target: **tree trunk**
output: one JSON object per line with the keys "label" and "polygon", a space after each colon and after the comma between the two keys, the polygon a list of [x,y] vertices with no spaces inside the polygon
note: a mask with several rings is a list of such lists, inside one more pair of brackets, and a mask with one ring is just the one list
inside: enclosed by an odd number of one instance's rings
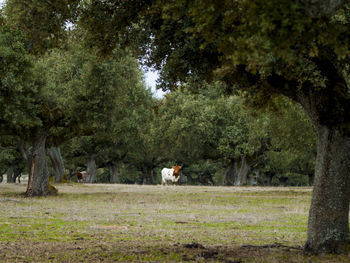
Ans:
{"label": "tree trunk", "polygon": [[96,183],[97,177],[97,170],[96,166],[95,159],[94,155],[88,155],[86,156],[87,168],[87,175],[85,179],[84,179],[86,183]]}
{"label": "tree trunk", "polygon": [[65,172],[63,160],[61,155],[60,150],[58,147],[52,147],[47,150],[47,152],[49,157],[51,161],[52,166],[54,171],[55,182],[62,182],[63,177]]}
{"label": "tree trunk", "polygon": [[21,183],[20,179],[23,171],[23,168],[19,166],[17,166],[16,168],[15,166],[14,173],[14,184],[18,178],[18,183]]}
{"label": "tree trunk", "polygon": [[318,148],[316,164],[314,187],[309,215],[308,226],[308,235],[305,250],[312,253],[340,253],[344,252],[345,246],[349,240],[349,212],[350,190],[350,138],[345,136],[337,129],[331,129],[328,127],[318,126]]}
{"label": "tree trunk", "polygon": [[119,164],[116,162],[111,162],[108,167],[109,167],[110,173],[110,183],[118,183],[122,182],[120,180],[119,168]]}
{"label": "tree trunk", "polygon": [[246,185],[247,183],[247,179],[250,168],[246,160],[246,158],[244,155],[241,159],[239,168],[237,167],[238,165],[237,161],[235,164],[235,171],[236,169],[234,185],[237,186]]}
{"label": "tree trunk", "polygon": [[16,180],[14,173],[14,166],[12,165],[8,168],[7,173],[7,183],[15,183],[15,178]]}
{"label": "tree trunk", "polygon": [[254,186],[259,185],[260,177],[260,172],[259,170],[255,170],[253,173],[253,175],[249,183],[249,185]]}
{"label": "tree trunk", "polygon": [[342,74],[338,72],[332,63],[326,60],[315,60],[323,74],[327,77],[327,88],[311,89],[306,85],[304,90],[300,88],[297,94],[296,99],[303,107],[312,121],[316,129],[318,136],[318,145],[313,190],[308,222],[307,240],[304,249],[306,252],[310,252],[314,254],[325,253],[340,253],[345,252],[345,247],[349,241],[349,213],[350,191],[350,133],[349,124],[350,120],[349,109],[350,102],[345,95],[348,90],[348,85]]}
{"label": "tree trunk", "polygon": [[47,138],[47,134],[45,132],[41,132],[41,133],[37,135],[28,158],[28,166],[29,176],[27,188],[25,195],[29,197],[36,196],[41,196],[51,194],[56,191],[52,191],[52,185],[49,190],[48,181],[49,175],[46,162],[45,143]]}
{"label": "tree trunk", "polygon": [[149,166],[143,168],[143,184],[155,184],[154,174],[153,169],[153,167]]}
{"label": "tree trunk", "polygon": [[225,174],[223,180],[223,185],[228,186],[234,185],[235,166],[235,161],[233,160],[229,160],[225,172]]}
{"label": "tree trunk", "polygon": [[245,156],[243,156],[239,162],[238,162],[234,160],[230,160],[226,169],[224,178],[223,185],[233,185],[237,186],[246,185],[247,183],[247,178],[250,168],[246,160]]}

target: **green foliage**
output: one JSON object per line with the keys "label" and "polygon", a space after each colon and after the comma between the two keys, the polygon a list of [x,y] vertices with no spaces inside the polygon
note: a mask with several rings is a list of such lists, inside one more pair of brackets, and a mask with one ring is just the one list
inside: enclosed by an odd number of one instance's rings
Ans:
{"label": "green foliage", "polygon": [[206,92],[194,94],[190,92],[186,86],[181,90],[167,94],[159,109],[159,127],[162,135],[161,142],[161,146],[163,150],[163,155],[172,160],[179,162],[190,163],[203,159],[211,159],[215,160],[222,159],[234,159],[244,155],[251,155],[261,148],[261,140],[265,134],[259,134],[253,130],[253,123],[260,121],[251,116],[249,111],[244,109],[243,100],[236,96],[226,97],[217,92],[223,84],[218,82],[213,85],[207,85]]}
{"label": "green foliage", "polygon": [[215,162],[208,160],[201,160],[195,163],[192,163],[182,169],[183,175],[185,176],[186,180],[180,177],[180,181],[190,185],[220,185],[222,181],[214,180],[217,179],[213,176],[216,172],[222,165],[221,163]]}
{"label": "green foliage", "polygon": [[38,89],[35,83],[34,71],[32,59],[27,53],[24,47],[23,39],[23,35],[19,30],[15,30],[3,25],[0,28],[0,56],[1,60],[0,69],[0,102],[2,106],[0,108],[0,129],[2,134],[12,134],[16,132],[19,133],[26,129],[40,124],[40,120],[36,116],[38,109],[36,102],[36,97],[38,93]]}
{"label": "green foliage", "polygon": [[15,163],[18,157],[18,155],[16,151],[11,149],[0,150],[0,173],[1,175],[5,173],[10,166]]}
{"label": "green foliage", "polygon": [[133,184],[137,183],[138,184],[142,184],[143,181],[142,174],[138,168],[132,165],[129,165],[125,164],[121,166],[120,171],[121,182],[124,183],[129,184]]}
{"label": "green foliage", "polygon": [[164,89],[172,89],[176,87],[176,83],[185,81],[189,72],[202,76],[209,75],[212,64],[218,64],[217,54],[214,50],[206,51],[197,50],[205,40],[200,36],[189,39],[188,29],[195,25],[187,14],[188,9],[184,8],[181,1],[163,5],[163,1],[154,1],[135,0],[131,1],[86,1],[82,9],[82,16],[79,21],[79,25],[86,30],[85,41],[88,45],[96,45],[103,54],[110,53],[116,43],[133,47],[133,51],[149,66],[155,67],[156,69],[161,70],[159,84]]}
{"label": "green foliage", "polygon": [[116,49],[113,56],[101,60],[97,55],[84,49],[78,44],[74,44],[68,51],[57,50],[50,53],[43,61],[44,67],[48,69],[46,74],[49,81],[46,98],[55,98],[66,115],[64,124],[72,129],[72,133],[63,134],[67,139],[74,138],[69,143],[70,150],[72,156],[91,155],[99,155],[101,164],[123,159],[128,152],[136,150],[140,142],[141,126],[146,121],[151,103],[151,96],[150,91],[146,89],[136,60],[126,52]]}
{"label": "green foliage", "polygon": [[[268,113],[268,124],[265,128],[270,137],[270,144],[265,154],[266,157],[263,171],[271,173],[284,178],[284,184],[298,185],[297,181],[301,184],[305,184],[309,181],[304,178],[308,175],[313,175],[316,158],[316,136],[313,125],[302,110],[300,106],[284,98],[275,99],[275,110]],[[300,180],[292,180],[288,178],[299,173]],[[293,177],[296,179],[297,179],[297,175]],[[276,182],[278,185],[278,178]]]}
{"label": "green foliage", "polygon": [[4,12],[6,19],[6,23],[25,32],[25,46],[27,51],[33,54],[43,54],[48,49],[62,45],[67,35],[67,26],[76,19],[79,0],[65,0],[43,1],[29,0],[25,1],[15,0],[7,0],[5,5]]}
{"label": "green foliage", "polygon": [[110,181],[110,173],[108,169],[99,169],[97,173],[97,175],[96,182],[99,183],[109,183]]}
{"label": "green foliage", "polygon": [[306,149],[314,153],[316,152],[316,139],[315,128],[300,106],[285,98],[281,97],[274,100],[275,110],[268,112],[270,122],[268,128],[270,134],[273,140],[272,143],[277,148],[281,147],[291,151],[300,152]]}
{"label": "green foliage", "polygon": [[[80,25],[87,29],[88,35],[94,37],[101,49],[107,45],[102,44],[111,39],[107,36],[117,36],[111,42],[130,43],[137,46],[146,59],[147,64],[161,70],[160,87],[172,90],[190,78],[213,80],[216,75],[230,85],[224,87],[228,93],[238,89],[247,91],[255,105],[264,105],[276,95],[283,94],[303,104],[304,108],[310,111],[304,98],[309,96],[320,99],[313,109],[320,118],[312,119],[333,126],[339,125],[348,131],[349,115],[349,90],[345,80],[349,70],[349,4],[344,3],[325,16],[317,16],[311,15],[310,7],[302,1],[293,2],[285,0],[251,1],[219,1],[215,2],[204,0],[193,1],[187,0],[173,2],[158,0],[160,1],[102,1],[93,1],[86,4],[84,16]],[[94,27],[95,23],[106,26],[106,32],[100,33]]]}

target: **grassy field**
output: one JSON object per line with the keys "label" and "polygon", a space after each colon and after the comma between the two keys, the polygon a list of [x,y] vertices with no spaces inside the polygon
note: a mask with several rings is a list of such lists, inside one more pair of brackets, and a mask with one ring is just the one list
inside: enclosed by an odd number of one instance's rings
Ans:
{"label": "grassy field", "polygon": [[350,255],[335,256],[329,255],[316,257],[302,254],[302,247],[306,238],[307,220],[311,192],[311,188],[222,187],[177,186],[158,186],[83,184],[59,184],[55,185],[59,190],[59,196],[27,199],[22,196],[26,186],[22,184],[12,184],[0,183],[0,262],[185,262],[346,262],[350,262]]}

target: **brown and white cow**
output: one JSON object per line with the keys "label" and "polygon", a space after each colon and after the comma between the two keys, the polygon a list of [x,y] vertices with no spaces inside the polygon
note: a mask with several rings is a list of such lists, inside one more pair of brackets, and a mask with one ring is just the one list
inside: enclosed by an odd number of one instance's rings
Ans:
{"label": "brown and white cow", "polygon": [[75,172],[74,174],[77,178],[78,182],[82,183],[84,180],[87,174],[87,172],[85,171],[81,171],[83,172]]}
{"label": "brown and white cow", "polygon": [[182,167],[177,165],[175,166],[172,167],[174,168],[163,168],[161,172],[162,178],[162,185],[165,186],[167,181],[172,181],[173,183],[173,184],[177,185],[177,183],[180,177],[180,170]]}

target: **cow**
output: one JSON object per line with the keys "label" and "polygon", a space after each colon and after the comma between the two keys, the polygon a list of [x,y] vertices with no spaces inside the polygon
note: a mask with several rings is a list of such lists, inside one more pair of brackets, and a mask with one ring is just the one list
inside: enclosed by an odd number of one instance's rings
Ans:
{"label": "cow", "polygon": [[177,166],[173,166],[173,168],[163,168],[161,172],[162,178],[162,185],[164,186],[166,185],[166,181],[172,181],[173,183],[173,184],[177,185],[177,183],[180,177],[180,172],[181,166],[175,165]]}
{"label": "cow", "polygon": [[85,171],[81,171],[83,172],[75,172],[74,174],[77,178],[78,182],[83,182],[87,174],[87,172]]}

